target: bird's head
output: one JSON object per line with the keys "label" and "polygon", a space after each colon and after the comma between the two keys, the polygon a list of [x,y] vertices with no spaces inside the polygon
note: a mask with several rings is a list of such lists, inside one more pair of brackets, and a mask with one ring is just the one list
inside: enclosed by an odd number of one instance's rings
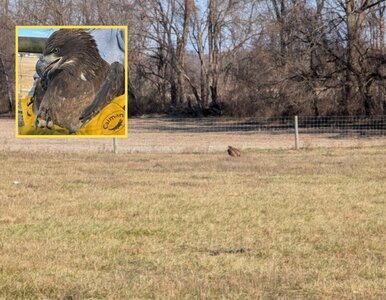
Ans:
{"label": "bird's head", "polygon": [[88,32],[78,29],[60,29],[52,34],[48,39],[42,55],[37,64],[37,71],[40,76],[45,76],[53,74],[57,70],[73,69],[80,64],[87,64],[91,70],[99,61],[100,57],[95,40],[92,37]]}

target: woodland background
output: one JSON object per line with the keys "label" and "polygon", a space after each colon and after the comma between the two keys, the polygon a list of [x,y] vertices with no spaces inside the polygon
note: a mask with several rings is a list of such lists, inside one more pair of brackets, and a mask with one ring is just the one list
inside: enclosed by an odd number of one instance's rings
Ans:
{"label": "woodland background", "polygon": [[163,113],[193,116],[218,115],[243,116],[262,116],[266,117],[300,115],[316,116],[337,115],[386,115],[386,100],[385,1],[369,0],[228,0],[224,1],[212,0],[205,1],[183,0],[29,0],[2,0],[0,7],[0,114],[15,110],[15,25],[127,25],[129,29],[129,115]]}

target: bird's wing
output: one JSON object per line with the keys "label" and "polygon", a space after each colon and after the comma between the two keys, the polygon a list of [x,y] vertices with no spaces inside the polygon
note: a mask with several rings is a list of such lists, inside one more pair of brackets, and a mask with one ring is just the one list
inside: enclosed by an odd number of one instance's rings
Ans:
{"label": "bird's wing", "polygon": [[40,78],[36,80],[36,83],[34,93],[28,105],[30,105],[32,104],[34,114],[37,115],[39,110],[40,105],[43,99],[45,92],[45,91],[42,85],[41,79]]}
{"label": "bird's wing", "polygon": [[124,66],[118,62],[114,62],[114,63],[110,65],[109,71],[107,76],[103,82],[95,97],[94,101],[82,112],[80,119],[83,124],[90,120],[94,116],[103,108],[108,104],[116,97],[123,94],[125,89],[125,85]]}

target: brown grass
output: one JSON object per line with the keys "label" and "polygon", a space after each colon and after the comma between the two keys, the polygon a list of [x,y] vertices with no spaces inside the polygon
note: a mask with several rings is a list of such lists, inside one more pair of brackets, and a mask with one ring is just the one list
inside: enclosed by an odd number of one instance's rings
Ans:
{"label": "brown grass", "polygon": [[296,151],[287,150],[246,152],[239,159],[233,159],[224,154],[153,154],[37,153],[0,151],[1,170],[0,193],[0,298],[37,298],[62,299],[105,298],[116,299],[139,298],[201,298],[205,299],[232,298],[292,298],[380,299],[385,297],[385,243],[386,147],[360,149],[327,149]]}

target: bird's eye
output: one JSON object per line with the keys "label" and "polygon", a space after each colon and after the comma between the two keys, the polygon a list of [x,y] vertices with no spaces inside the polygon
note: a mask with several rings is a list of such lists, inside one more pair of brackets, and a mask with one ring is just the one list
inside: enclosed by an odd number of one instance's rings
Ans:
{"label": "bird's eye", "polygon": [[59,48],[54,48],[52,52],[55,54],[58,54],[59,52]]}

